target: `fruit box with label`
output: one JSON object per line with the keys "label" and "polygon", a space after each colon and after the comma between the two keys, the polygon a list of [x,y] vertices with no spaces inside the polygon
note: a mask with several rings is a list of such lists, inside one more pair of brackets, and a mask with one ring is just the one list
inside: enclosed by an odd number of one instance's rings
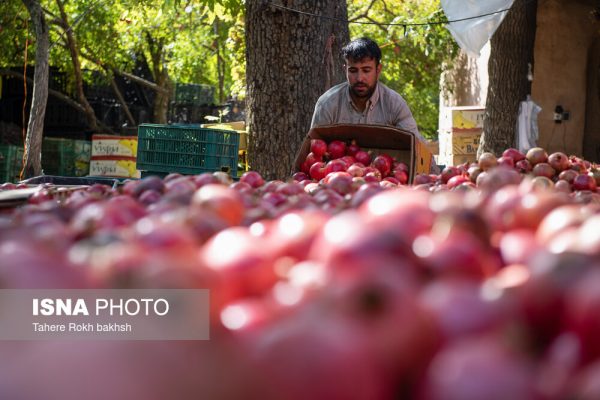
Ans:
{"label": "fruit box with label", "polygon": [[97,176],[118,177],[127,178],[140,178],[140,172],[136,168],[136,159],[132,157],[120,156],[96,156],[91,158],[90,163],[90,176]]}
{"label": "fruit box with label", "polygon": [[431,166],[432,156],[426,144],[417,139],[413,133],[395,127],[379,125],[353,124],[337,124],[317,127],[310,130],[296,155],[294,165],[294,171],[300,171],[300,166],[310,151],[310,139],[321,139],[328,143],[334,140],[339,140],[349,143],[353,140],[363,149],[377,154],[386,153],[398,160],[407,164],[409,168],[409,182],[411,182],[416,174],[423,173],[429,173]]}
{"label": "fruit box with label", "polygon": [[127,136],[101,135],[92,135],[92,143],[91,156],[117,156],[136,157],[137,153],[138,140],[137,137]]}
{"label": "fruit box with label", "polygon": [[455,107],[442,107],[441,116],[439,122],[439,126],[441,130],[461,130],[482,129],[485,115],[485,108],[480,106],[459,106]]}

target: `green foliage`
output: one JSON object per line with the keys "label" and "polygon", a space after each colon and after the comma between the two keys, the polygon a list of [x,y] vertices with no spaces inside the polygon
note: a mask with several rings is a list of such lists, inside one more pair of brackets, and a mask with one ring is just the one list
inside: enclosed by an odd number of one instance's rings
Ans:
{"label": "green foliage", "polygon": [[[218,87],[219,75],[217,58],[221,57],[225,96],[245,97],[244,0],[63,0],[69,20],[80,46],[82,67],[87,70],[105,71],[86,56],[123,71],[132,72],[143,58],[152,69],[165,70],[173,82],[209,84]],[[370,36],[382,47],[384,68],[381,78],[383,82],[403,95],[409,104],[421,131],[426,137],[436,138],[437,130],[440,84],[439,80],[442,69],[456,54],[456,45],[443,25],[405,26],[389,26],[384,23],[419,23],[444,19],[439,0],[348,0],[349,18],[357,22],[376,22],[380,24],[350,24],[351,37]],[[25,51],[25,38],[29,39],[28,62],[32,63],[35,46],[34,34],[28,23],[29,14],[20,0],[7,0],[0,3],[0,66],[23,66]],[[48,12],[46,16],[51,28],[50,64],[72,75],[72,63],[65,45],[65,28],[58,24],[59,11],[55,0],[40,0]]]}
{"label": "green foliage", "polygon": [[[369,8],[370,3],[359,0],[350,0],[348,4],[350,18],[361,16],[356,22],[376,22],[380,24],[350,24],[351,37],[368,36],[375,40],[381,46],[383,69],[381,79],[385,84],[402,94],[410,106],[422,134],[429,139],[437,138],[440,83],[440,75],[443,69],[457,54],[457,46],[444,25],[433,25],[413,26],[407,25],[444,20],[438,0],[375,0]],[[386,26],[385,23],[408,24]]]}
{"label": "green foliage", "polygon": [[[8,0],[0,2],[0,67],[15,67],[14,60],[22,58],[24,54],[26,41],[28,38],[31,43],[33,35],[29,22],[30,15],[21,0]],[[35,51],[35,47],[30,47],[28,50],[32,55]]]}
{"label": "green foliage", "polygon": [[[167,71],[172,81],[184,83],[203,83],[218,86],[217,62],[218,52],[224,64],[224,90],[227,95],[233,90],[242,91],[240,75],[244,73],[244,68],[239,65],[244,62],[243,29],[242,0],[94,0],[90,1],[72,0],[63,0],[70,28],[74,32],[81,51],[80,61],[84,70],[106,72],[93,59],[108,67],[114,67],[125,72],[132,72],[141,59],[145,60],[152,71],[163,70]],[[0,1],[0,44],[3,51],[0,55],[0,66],[22,66],[25,61],[25,38],[29,38],[28,63],[32,63],[32,55],[36,51],[33,31],[28,25],[29,14],[20,0]],[[60,14],[56,0],[40,0],[47,11],[46,17],[50,27],[50,64],[73,76],[71,56],[66,46],[65,27],[59,22]],[[86,72],[85,77],[91,80],[92,74]]]}

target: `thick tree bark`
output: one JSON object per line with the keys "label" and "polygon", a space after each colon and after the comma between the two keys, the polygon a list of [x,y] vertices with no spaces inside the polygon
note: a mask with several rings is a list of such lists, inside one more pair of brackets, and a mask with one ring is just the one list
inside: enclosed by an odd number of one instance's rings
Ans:
{"label": "thick tree bark", "polygon": [[42,171],[41,164],[41,149],[43,134],[44,122],[48,93],[49,66],[48,62],[49,48],[49,30],[39,1],[35,0],[22,0],[29,12],[36,36],[36,48],[33,93],[25,142],[24,165],[21,174],[21,180],[34,176],[40,175]]}
{"label": "thick tree bark", "polygon": [[76,87],[77,99],[84,109],[87,122],[90,128],[95,131],[100,131],[95,113],[84,94],[83,83],[83,78],[81,68],[81,63],[79,59],[79,48],[74,34],[72,28],[69,24],[68,17],[65,11],[63,1],[61,0],[56,0],[59,9],[64,30],[65,30],[67,40],[67,44],[71,57],[74,70],[74,75]]}
{"label": "thick tree bark", "polygon": [[507,148],[516,146],[516,125],[518,116],[519,102],[526,100],[526,96],[530,94],[531,84],[527,78],[529,62],[533,65],[533,56],[536,28],[537,1],[525,0],[516,0],[502,23],[491,39],[491,53],[488,66],[489,70],[489,83],[484,124],[484,128],[478,153],[491,152],[499,156]]}
{"label": "thick tree bark", "polygon": [[284,179],[289,175],[295,155],[309,128],[315,103],[319,96],[330,87],[345,80],[339,50],[349,39],[346,1],[332,0],[274,0],[272,3],[305,12],[343,20],[339,21],[300,14],[278,8],[263,0],[246,0],[246,18],[247,94],[246,105],[249,136],[248,154],[251,168],[258,171],[269,179]]}

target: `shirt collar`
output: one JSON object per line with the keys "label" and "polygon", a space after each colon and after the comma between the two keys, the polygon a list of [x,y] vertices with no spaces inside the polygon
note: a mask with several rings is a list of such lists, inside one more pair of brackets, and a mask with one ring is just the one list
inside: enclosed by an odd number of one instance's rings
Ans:
{"label": "shirt collar", "polygon": [[[372,95],[368,101],[367,102],[367,106],[366,104],[367,109],[371,109],[378,103],[380,96],[380,84],[381,83],[377,82],[376,87]],[[355,105],[354,104],[350,95],[350,87],[348,83],[348,87],[346,92],[347,100],[350,106],[356,109]]]}

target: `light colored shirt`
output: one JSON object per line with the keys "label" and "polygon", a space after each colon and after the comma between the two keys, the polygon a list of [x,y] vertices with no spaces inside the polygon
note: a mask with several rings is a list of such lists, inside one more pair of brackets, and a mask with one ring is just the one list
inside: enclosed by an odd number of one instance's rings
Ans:
{"label": "light colored shirt", "polygon": [[426,141],[419,132],[417,125],[405,100],[397,93],[380,82],[378,82],[374,92],[368,101],[364,111],[360,112],[353,102],[350,94],[348,81],[331,88],[320,97],[316,104],[310,128],[318,126],[343,123],[354,124],[378,124],[397,127],[411,132],[422,141]]}

